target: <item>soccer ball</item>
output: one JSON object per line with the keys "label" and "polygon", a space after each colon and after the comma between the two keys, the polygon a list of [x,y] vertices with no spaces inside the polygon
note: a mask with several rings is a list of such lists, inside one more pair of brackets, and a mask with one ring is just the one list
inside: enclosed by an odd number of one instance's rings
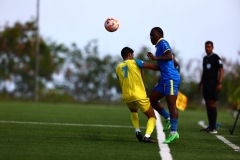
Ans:
{"label": "soccer ball", "polygon": [[113,18],[107,18],[105,21],[104,25],[106,30],[110,32],[114,32],[119,28],[119,24],[117,19]]}

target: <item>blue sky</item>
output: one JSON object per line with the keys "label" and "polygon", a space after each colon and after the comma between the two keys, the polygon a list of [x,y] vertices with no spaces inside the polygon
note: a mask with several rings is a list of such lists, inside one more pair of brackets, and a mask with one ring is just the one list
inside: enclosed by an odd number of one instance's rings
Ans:
{"label": "blue sky", "polygon": [[[69,45],[74,41],[81,48],[85,46],[90,40],[98,39],[99,50],[102,55],[108,54],[119,55],[121,50],[124,46],[128,46],[132,48],[137,52],[143,46],[148,46],[153,53],[155,50],[149,39],[149,33],[152,27],[159,26],[164,30],[165,38],[170,44],[174,48],[179,52],[179,56],[185,64],[189,59],[195,58],[200,59],[205,55],[204,48],[204,44],[206,40],[212,40],[215,45],[214,51],[221,56],[234,60],[236,59],[240,60],[240,55],[236,52],[240,51],[240,0],[150,0],[146,1],[132,0],[123,0],[119,1],[105,0],[40,0],[40,34],[45,38],[49,38],[55,41]],[[36,16],[36,0],[0,0],[0,28],[7,22],[10,26],[17,20],[24,22]],[[107,32],[104,28],[104,20],[109,17],[113,17],[119,20],[120,28],[114,33]]]}

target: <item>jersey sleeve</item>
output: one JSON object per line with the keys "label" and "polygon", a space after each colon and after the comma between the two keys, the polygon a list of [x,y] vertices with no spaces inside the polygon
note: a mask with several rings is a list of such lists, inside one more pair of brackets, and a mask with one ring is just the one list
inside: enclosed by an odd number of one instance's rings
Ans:
{"label": "jersey sleeve", "polygon": [[223,65],[222,60],[217,54],[218,62],[218,68],[223,68]]}
{"label": "jersey sleeve", "polygon": [[140,60],[135,60],[136,63],[139,68],[142,69],[144,65],[144,61]]}
{"label": "jersey sleeve", "polygon": [[171,49],[167,41],[165,40],[159,41],[161,42],[160,46],[161,45],[162,50],[164,54],[169,50],[171,50]]}

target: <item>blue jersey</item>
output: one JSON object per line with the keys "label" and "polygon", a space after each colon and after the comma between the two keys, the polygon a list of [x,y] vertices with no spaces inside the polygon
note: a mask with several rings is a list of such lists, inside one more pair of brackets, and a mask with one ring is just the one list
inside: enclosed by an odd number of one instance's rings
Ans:
{"label": "blue jersey", "polygon": [[[174,64],[174,60],[157,60],[158,65],[161,72],[161,81],[169,80],[173,80],[180,81],[180,77],[179,73],[175,67]],[[157,44],[156,45],[156,57],[161,56],[162,56],[169,50],[171,53],[172,51],[172,50],[169,44],[165,39],[161,38]]]}

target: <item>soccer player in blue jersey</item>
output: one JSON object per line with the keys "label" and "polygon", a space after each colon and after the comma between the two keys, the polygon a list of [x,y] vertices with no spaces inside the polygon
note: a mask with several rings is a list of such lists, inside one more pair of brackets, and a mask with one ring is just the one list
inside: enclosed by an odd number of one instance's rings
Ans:
{"label": "soccer player in blue jersey", "polygon": [[[163,30],[159,27],[155,27],[151,29],[150,35],[151,43],[156,46],[156,51],[155,56],[150,52],[147,53],[148,57],[152,60],[156,60],[159,67],[159,69],[161,73],[161,77],[159,81],[155,87],[154,88],[150,95],[150,101],[153,108],[158,111],[158,113],[164,117],[165,118],[169,117],[170,112],[170,125],[171,123],[170,133],[166,140],[163,143],[167,144],[172,142],[174,140],[179,138],[179,135],[177,131],[178,121],[178,111],[176,107],[176,101],[178,92],[178,88],[180,83],[180,75],[176,68],[175,69],[174,62],[175,60],[173,55],[172,50],[168,42],[163,38],[164,36]],[[169,113],[167,111],[162,107],[160,105],[158,101],[162,98],[165,97],[168,105]]]}
{"label": "soccer player in blue jersey", "polygon": [[[131,114],[131,119],[134,129],[135,127],[136,137],[137,137],[139,141],[141,141],[149,143],[153,143],[157,142],[150,137],[154,129],[156,122],[156,117],[153,109],[151,106],[149,98],[147,96],[145,88],[143,81],[143,69],[145,68],[154,70],[158,71],[159,70],[157,65],[146,63],[140,60],[136,60],[135,61],[133,52],[134,52],[131,48],[127,47],[124,47],[121,52],[121,53],[123,60],[116,68],[116,73],[119,80],[122,92],[122,98],[130,110]],[[148,118],[148,119],[145,136],[143,138],[139,127],[138,110],[139,108]]]}

